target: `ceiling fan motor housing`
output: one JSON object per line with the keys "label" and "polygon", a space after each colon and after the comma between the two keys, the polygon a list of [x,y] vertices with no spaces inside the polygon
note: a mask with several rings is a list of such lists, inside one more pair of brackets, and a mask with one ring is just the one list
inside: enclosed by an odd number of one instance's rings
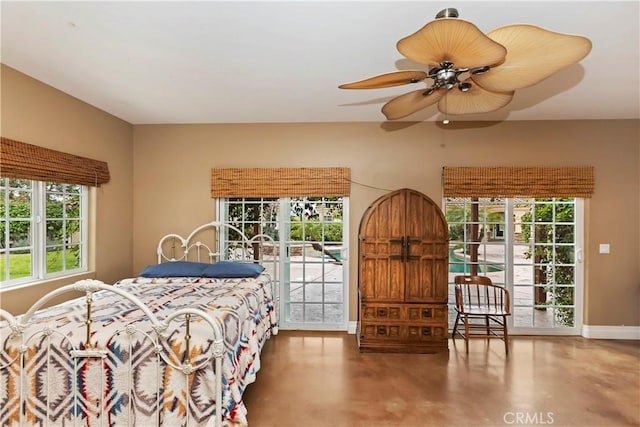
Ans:
{"label": "ceiling fan motor housing", "polygon": [[435,17],[436,19],[445,18],[457,18],[459,15],[458,10],[455,8],[446,8],[437,13]]}
{"label": "ceiling fan motor housing", "polygon": [[457,76],[458,74],[456,70],[450,68],[448,69],[442,69],[437,72],[435,78],[435,86],[441,88],[446,89],[450,89],[456,86],[459,82]]}

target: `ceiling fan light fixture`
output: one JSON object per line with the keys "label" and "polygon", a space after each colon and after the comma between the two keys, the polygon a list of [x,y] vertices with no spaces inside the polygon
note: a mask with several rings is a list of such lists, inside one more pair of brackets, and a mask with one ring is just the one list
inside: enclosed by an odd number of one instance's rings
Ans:
{"label": "ceiling fan light fixture", "polygon": [[[578,62],[591,51],[591,40],[581,36],[558,33],[527,24],[510,25],[498,28],[486,34],[470,22],[458,18],[458,11],[454,8],[447,8],[440,11],[433,20],[414,33],[399,40],[396,45],[398,51],[411,61],[427,65],[427,71],[411,70],[393,72],[338,86],[343,89],[369,89],[403,85],[430,79],[434,81],[425,88],[397,96],[383,105],[382,112],[390,120],[400,119],[436,103],[441,112],[454,115],[492,112],[505,106],[512,100],[515,90],[534,85],[555,73]],[[449,90],[458,86],[458,91]]]}
{"label": "ceiling fan light fixture", "polygon": [[436,74],[434,78],[436,87],[448,90],[454,87],[458,84],[458,77],[457,79],[458,73],[453,69],[440,69]]}

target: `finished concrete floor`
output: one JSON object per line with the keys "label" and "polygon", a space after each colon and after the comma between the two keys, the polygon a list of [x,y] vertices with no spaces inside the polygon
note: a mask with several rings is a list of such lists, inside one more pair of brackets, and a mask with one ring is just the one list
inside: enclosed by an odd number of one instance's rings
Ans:
{"label": "finished concrete floor", "polygon": [[255,383],[249,385],[244,395],[250,427],[400,427],[440,426],[444,427],[530,425],[604,427],[640,425],[640,341],[595,340],[578,337],[547,337],[515,336],[511,338],[509,357],[505,355],[502,341],[471,340],[469,355],[465,355],[463,340],[449,341],[449,354],[403,354],[359,353],[354,335],[338,332],[282,331],[266,343],[262,356],[262,366]]}

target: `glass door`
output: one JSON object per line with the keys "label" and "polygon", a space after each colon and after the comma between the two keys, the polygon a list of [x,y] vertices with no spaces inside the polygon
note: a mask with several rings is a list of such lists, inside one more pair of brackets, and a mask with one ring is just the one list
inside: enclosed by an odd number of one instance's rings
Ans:
{"label": "glass door", "polygon": [[449,281],[450,325],[455,319],[453,285],[453,277],[460,274],[475,274],[488,276],[496,284],[506,287],[510,291],[512,311],[509,321],[511,333],[530,334],[579,334],[582,323],[582,294],[583,270],[581,262],[582,244],[582,201],[578,199],[544,199],[522,198],[514,199],[492,198],[447,198],[444,202],[445,212],[449,226],[450,238],[449,265]]}
{"label": "glass door", "polygon": [[243,230],[249,238],[261,232],[267,234],[277,241],[279,258],[280,302],[280,329],[293,329],[346,330],[348,322],[348,277],[347,242],[348,236],[347,197],[301,197],[297,198],[254,198],[220,199],[217,212],[220,220],[234,225]]}
{"label": "glass door", "polygon": [[556,333],[579,334],[582,323],[582,266],[581,262],[582,246],[582,202],[572,198],[528,199],[509,199],[509,205],[513,221],[511,225],[513,231],[512,256],[512,319],[514,332],[525,332],[538,333],[548,331]]}
{"label": "glass door", "polygon": [[347,326],[347,306],[346,299],[347,291],[346,268],[347,258],[345,224],[345,200],[341,197],[303,197],[283,200],[288,213],[284,220],[283,230],[287,230],[286,238],[280,244],[284,245],[283,276],[288,279],[283,285],[285,292],[283,298],[285,310],[283,328],[304,329],[345,330]]}

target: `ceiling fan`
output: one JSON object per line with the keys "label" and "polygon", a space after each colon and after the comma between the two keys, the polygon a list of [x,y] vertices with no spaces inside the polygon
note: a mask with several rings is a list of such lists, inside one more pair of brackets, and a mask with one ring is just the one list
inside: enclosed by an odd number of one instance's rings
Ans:
{"label": "ceiling fan", "polygon": [[532,25],[518,24],[501,27],[484,34],[474,24],[458,18],[458,11],[454,8],[448,8],[439,12],[435,19],[416,32],[398,41],[396,46],[399,52],[412,61],[428,65],[427,70],[406,70],[392,72],[353,82],[340,85],[340,89],[368,89],[383,88],[427,81],[427,87],[395,97],[385,104],[381,110],[388,120],[400,119],[436,103],[442,113],[456,115],[490,112],[504,107],[512,100],[515,90],[534,85],[555,73],[578,62],[591,51],[591,41],[585,37],[554,32]]}

